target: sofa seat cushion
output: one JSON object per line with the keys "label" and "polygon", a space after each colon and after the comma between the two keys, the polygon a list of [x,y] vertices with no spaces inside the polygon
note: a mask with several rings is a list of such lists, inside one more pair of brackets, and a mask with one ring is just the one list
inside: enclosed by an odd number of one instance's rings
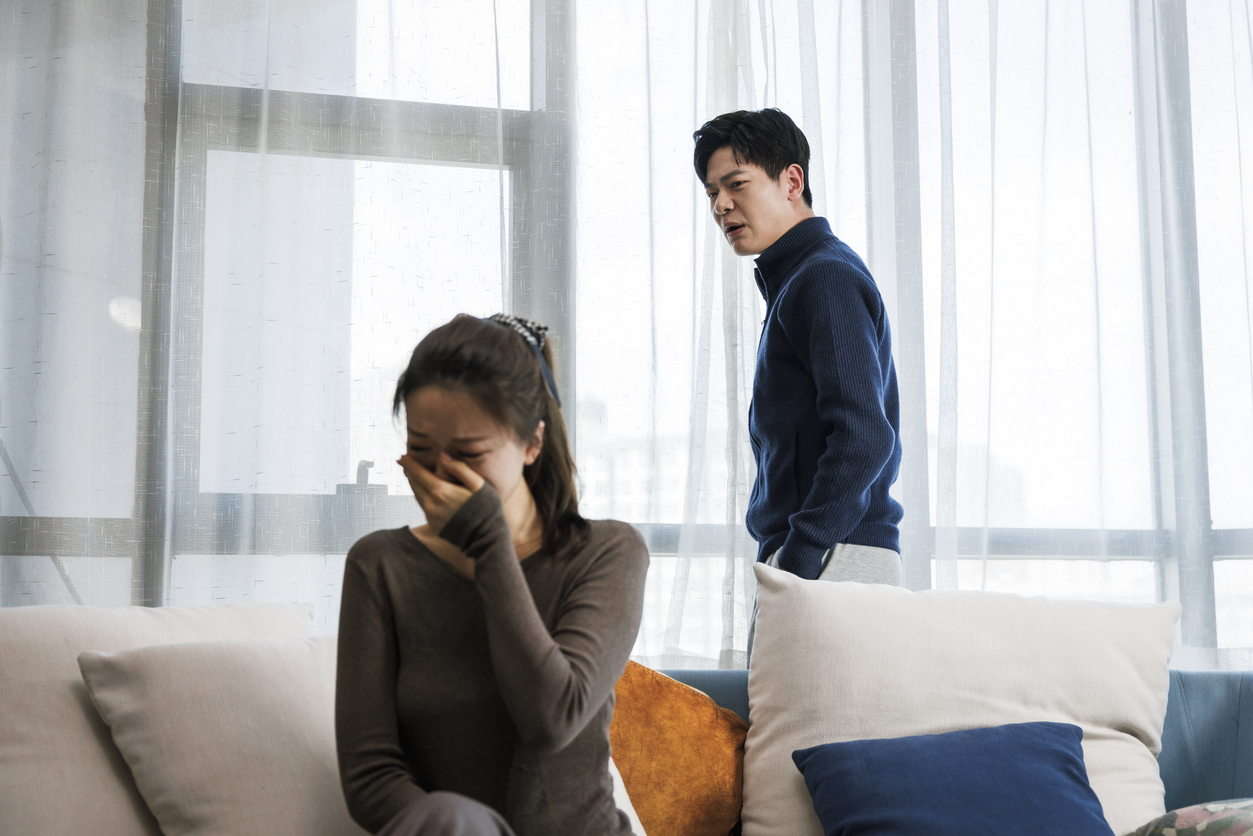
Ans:
{"label": "sofa seat cushion", "polygon": [[0,821],[6,834],[92,834],[96,836],[160,836],[156,822],[145,806],[104,722],[92,705],[76,660],[84,650],[114,651],[154,644],[259,636],[278,637],[310,636],[313,632],[311,609],[305,604],[253,603],[198,607],[108,609],[82,606],[35,606],[0,609],[0,731]]}
{"label": "sofa seat cushion", "polygon": [[750,725],[745,752],[743,836],[819,836],[823,831],[802,776],[791,760],[793,751],[826,743],[935,734],[958,730],[1039,721],[1074,724],[1083,730],[1083,755],[1088,778],[1113,832],[1123,835],[1166,811],[1157,760],[1168,692],[1168,668],[1179,604],[1148,605],[1057,600],[997,593],[934,590],[918,592],[882,585],[809,581],[757,563],[759,613],[749,675]]}
{"label": "sofa seat cushion", "polygon": [[249,639],[162,645],[108,653],[89,651],[80,655],[79,663],[95,704],[132,772],[137,786],[165,836],[361,836],[364,832],[351,821],[340,785],[334,731],[336,641],[332,635],[317,638]]}

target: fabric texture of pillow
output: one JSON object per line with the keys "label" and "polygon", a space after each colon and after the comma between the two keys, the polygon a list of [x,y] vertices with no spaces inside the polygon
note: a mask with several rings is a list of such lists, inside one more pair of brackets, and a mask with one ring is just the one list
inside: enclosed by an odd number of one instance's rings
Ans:
{"label": "fabric texture of pillow", "polygon": [[744,744],[747,726],[735,713],[720,707],[708,695],[644,666],[630,662],[615,689],[616,699],[610,734],[613,757],[645,832],[657,836],[728,836],[740,815]]}
{"label": "fabric texture of pillow", "polygon": [[339,781],[334,732],[335,636],[306,639],[251,639],[166,645],[111,653],[85,652],[78,659],[93,700],[131,770],[139,790],[165,836],[355,836],[364,833],[349,817]]}
{"label": "fabric texture of pillow", "polygon": [[752,721],[745,747],[743,836],[816,836],[823,832],[802,777],[792,763],[791,752],[825,743],[911,736],[1034,721],[1070,723],[1083,729],[1083,755],[1089,781],[1115,834],[1124,834],[1165,812],[1164,793],[1157,762],[1169,684],[1168,665],[1179,606],[1066,601],[998,593],[935,590],[919,592],[881,585],[811,581],[757,563],[758,614],[748,687]]}
{"label": "fabric texture of pillow", "polygon": [[1088,782],[1081,748],[1082,730],[1072,724],[1026,723],[911,737],[826,744],[794,752],[792,758],[803,775],[826,834],[848,836],[962,836],[1005,833],[1062,834],[1069,836],[1113,836]]}
{"label": "fabric texture of pillow", "polygon": [[155,819],[143,803],[128,769],[91,701],[76,660],[83,650],[113,651],[155,644],[258,636],[279,638],[313,635],[312,609],[306,604],[249,603],[195,607],[133,607],[112,609],[67,605],[28,606],[0,609],[0,787],[0,834],[91,834],[95,836],[160,836]]}
{"label": "fabric texture of pillow", "polygon": [[1133,836],[1242,836],[1253,832],[1253,799],[1214,802],[1192,806],[1169,812],[1135,830]]}

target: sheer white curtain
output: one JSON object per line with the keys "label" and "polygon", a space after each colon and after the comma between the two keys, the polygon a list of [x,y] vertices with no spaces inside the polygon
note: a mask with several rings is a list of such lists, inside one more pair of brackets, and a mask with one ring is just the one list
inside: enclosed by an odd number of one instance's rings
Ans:
{"label": "sheer white curtain", "polygon": [[[686,128],[733,107],[779,106],[793,115],[813,141],[816,208],[868,260],[893,315],[906,457],[896,492],[906,505],[902,542],[909,584],[1129,601],[1182,600],[1180,664],[1246,665],[1253,629],[1249,574],[1253,399],[1241,121],[1250,87],[1248,8],[1244,3],[1139,2],[1011,4],[921,0],[915,3],[709,2],[677,10],[633,3],[580,22],[580,88],[581,212],[580,301],[596,297],[616,322],[598,357],[631,356],[635,377],[590,373],[580,379],[580,393],[604,402],[604,453],[597,457],[584,434],[583,467],[599,467],[606,502],[634,502],[628,518],[650,523],[656,564],[639,654],[657,664],[738,664],[751,585],[739,527],[751,468],[739,446],[760,310],[743,262],[727,256],[693,191],[689,238],[682,186],[690,153]],[[595,285],[596,272],[616,276],[611,289]]]}
{"label": "sheer white curtain", "polygon": [[1200,333],[1204,354],[1204,388],[1211,514],[1222,547],[1213,566],[1219,662],[1232,667],[1253,668],[1253,515],[1253,277],[1249,257],[1253,223],[1253,13],[1245,2],[1188,5],[1191,115],[1193,127],[1200,286]]}
{"label": "sheer white curtain", "polygon": [[[189,0],[142,4],[9,4],[4,11],[4,319],[5,373],[0,395],[0,438],[5,443],[3,603],[77,602],[110,605],[277,599],[312,601],[321,630],[334,630],[345,548],[366,530],[421,518],[394,461],[403,447],[390,413],[391,390],[417,339],[462,311],[482,315],[514,307],[518,273],[540,276],[527,311],[541,319],[562,318],[544,292],[573,242],[549,257],[538,244],[515,245],[517,228],[551,243],[556,209],[530,204],[517,188],[518,178],[541,179],[545,168],[532,146],[551,147],[563,77],[532,90],[532,12],[529,2],[296,2],[292,0]],[[565,24],[548,15],[549,53],[559,54]]]}
{"label": "sheer white curtain", "polygon": [[890,312],[902,398],[902,545],[908,583],[1125,600],[1182,599],[1189,664],[1253,664],[1253,359],[1245,164],[1253,115],[1253,32],[1243,0],[1048,0],[1042,3],[837,0],[612,0],[202,0],[10,4],[0,9],[0,453],[0,603],[78,602],[111,605],[295,598],[315,603],[322,630],[334,630],[344,550],[362,532],[419,516],[392,464],[400,445],[390,414],[390,386],[417,338],[455,313],[514,310],[552,325],[588,514],[636,523],[654,552],[637,658],[657,666],[742,666],[756,549],[742,524],[754,470],[745,427],[762,309],[748,260],[734,257],[715,233],[691,165],[691,131],[721,111],[780,106],[808,133],[815,208],[871,266]]}
{"label": "sheer white curtain", "polygon": [[733,0],[678,4],[650,2],[582,5],[578,17],[579,81],[579,270],[579,455],[588,513],[642,523],[654,555],[636,658],[658,667],[743,665],[757,548],[744,527],[746,504],[755,473],[746,427],[763,301],[752,279],[752,260],[734,257],[709,219],[703,189],[692,168],[692,132],[706,120],[730,110],[780,106],[804,127],[813,148],[811,175],[815,206],[855,248],[865,241],[859,4]]}
{"label": "sheer white curtain", "polygon": [[[1157,595],[1152,556],[1110,552],[1110,532],[1153,529],[1152,452],[1146,369],[1147,347],[1137,177],[1134,56],[1131,3],[1050,2],[1041,4],[947,3],[942,0],[917,4],[919,155],[927,356],[928,430],[935,438],[934,495],[939,583],[952,586],[1050,591],[1150,601]],[[1026,560],[992,564],[983,557],[997,554],[996,533],[1036,553]],[[1066,555],[1065,531],[1094,532],[1094,550]],[[958,547],[957,530],[976,535],[975,549]],[[1092,557],[1069,564],[1037,558]]]}
{"label": "sheer white curtain", "polygon": [[1249,614],[1253,445],[1253,384],[1244,215],[1240,121],[1249,91],[1247,4],[1162,2],[1004,4],[935,1],[914,3],[919,205],[927,429],[936,584],[944,586],[1134,601],[1180,600],[1184,607],[1177,664],[1248,666],[1253,624]]}
{"label": "sheer white curtain", "polygon": [[128,603],[131,572],[126,552],[96,535],[121,533],[129,525],[70,525],[46,537],[38,536],[55,519],[128,520],[133,514],[135,491],[142,241],[145,176],[145,43],[143,2],[87,2],[79,3],[7,3],[0,7],[0,347],[0,512],[4,520],[0,564],[0,605],[57,600],[92,603]]}

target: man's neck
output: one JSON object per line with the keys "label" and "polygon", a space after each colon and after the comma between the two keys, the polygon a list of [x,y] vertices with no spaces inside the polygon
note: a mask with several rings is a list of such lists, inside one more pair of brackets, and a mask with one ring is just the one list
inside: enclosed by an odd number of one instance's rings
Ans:
{"label": "man's neck", "polygon": [[797,210],[793,222],[778,236],[759,252],[748,257],[755,257],[767,251],[790,232],[798,225],[806,220],[817,217],[810,207],[804,206],[803,211]]}
{"label": "man's neck", "polygon": [[785,237],[797,226],[804,221],[817,217],[815,213],[809,207],[805,207],[804,213],[798,211],[795,220],[778,236],[759,252],[753,255],[752,258],[763,254]]}

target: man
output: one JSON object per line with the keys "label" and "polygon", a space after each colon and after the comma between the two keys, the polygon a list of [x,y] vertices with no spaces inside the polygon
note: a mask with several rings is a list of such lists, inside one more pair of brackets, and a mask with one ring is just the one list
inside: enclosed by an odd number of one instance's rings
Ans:
{"label": "man", "polygon": [[805,136],[788,116],[776,109],[721,114],[695,132],[695,170],[705,185],[713,217],[736,255],[756,257],[755,279],[768,307],[758,350],[749,426],[757,473],[747,512],[747,528],[759,544],[758,558],[804,578],[901,584],[898,527],[903,509],[888,493],[900,466],[899,403],[886,308],[863,260],[833,234],[827,221],[813,213],[808,177],[809,147]]}

